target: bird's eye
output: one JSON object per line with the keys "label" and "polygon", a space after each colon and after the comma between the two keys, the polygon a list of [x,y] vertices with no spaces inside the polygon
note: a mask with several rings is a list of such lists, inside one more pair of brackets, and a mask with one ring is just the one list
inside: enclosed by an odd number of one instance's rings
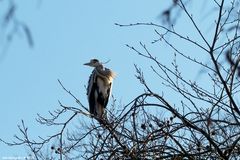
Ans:
{"label": "bird's eye", "polygon": [[100,62],[96,59],[92,59],[92,62],[95,63]]}

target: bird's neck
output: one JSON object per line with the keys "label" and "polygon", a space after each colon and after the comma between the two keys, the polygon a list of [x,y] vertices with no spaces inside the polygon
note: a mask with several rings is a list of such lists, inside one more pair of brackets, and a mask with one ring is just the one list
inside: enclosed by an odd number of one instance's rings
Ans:
{"label": "bird's neck", "polygon": [[103,65],[99,65],[95,67],[97,70],[105,70],[104,66]]}
{"label": "bird's neck", "polygon": [[98,76],[99,75],[101,77],[106,79],[106,78],[110,80],[111,82],[112,80],[113,79],[115,74],[109,69],[102,67],[104,66],[99,66],[95,68],[95,70]]}

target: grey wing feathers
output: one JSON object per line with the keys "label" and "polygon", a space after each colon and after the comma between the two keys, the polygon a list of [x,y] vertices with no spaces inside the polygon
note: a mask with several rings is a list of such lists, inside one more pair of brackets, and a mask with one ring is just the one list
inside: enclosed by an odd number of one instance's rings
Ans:
{"label": "grey wing feathers", "polygon": [[94,71],[93,71],[89,78],[87,90],[87,92],[89,104],[90,113],[95,115],[96,114],[95,107],[96,104],[94,103],[96,103],[95,98],[95,92],[97,89],[97,84],[96,86]]}

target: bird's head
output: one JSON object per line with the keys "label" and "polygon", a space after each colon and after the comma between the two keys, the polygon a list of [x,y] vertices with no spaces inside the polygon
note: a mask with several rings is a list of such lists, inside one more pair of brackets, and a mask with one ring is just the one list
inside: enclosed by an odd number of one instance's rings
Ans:
{"label": "bird's head", "polygon": [[100,60],[95,59],[91,59],[90,62],[83,64],[88,66],[95,67],[102,66],[102,63],[98,61]]}

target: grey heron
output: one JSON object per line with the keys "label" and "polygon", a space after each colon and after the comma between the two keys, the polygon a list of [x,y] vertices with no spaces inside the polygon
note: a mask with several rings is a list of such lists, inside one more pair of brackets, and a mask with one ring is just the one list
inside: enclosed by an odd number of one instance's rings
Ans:
{"label": "grey heron", "polygon": [[104,113],[111,93],[112,87],[112,83],[115,76],[115,73],[111,70],[107,68],[104,67],[103,64],[96,59],[91,59],[90,62],[84,64],[95,68],[93,70],[89,78],[87,90],[87,94],[88,98],[89,106],[90,113],[98,118],[103,118]]}

